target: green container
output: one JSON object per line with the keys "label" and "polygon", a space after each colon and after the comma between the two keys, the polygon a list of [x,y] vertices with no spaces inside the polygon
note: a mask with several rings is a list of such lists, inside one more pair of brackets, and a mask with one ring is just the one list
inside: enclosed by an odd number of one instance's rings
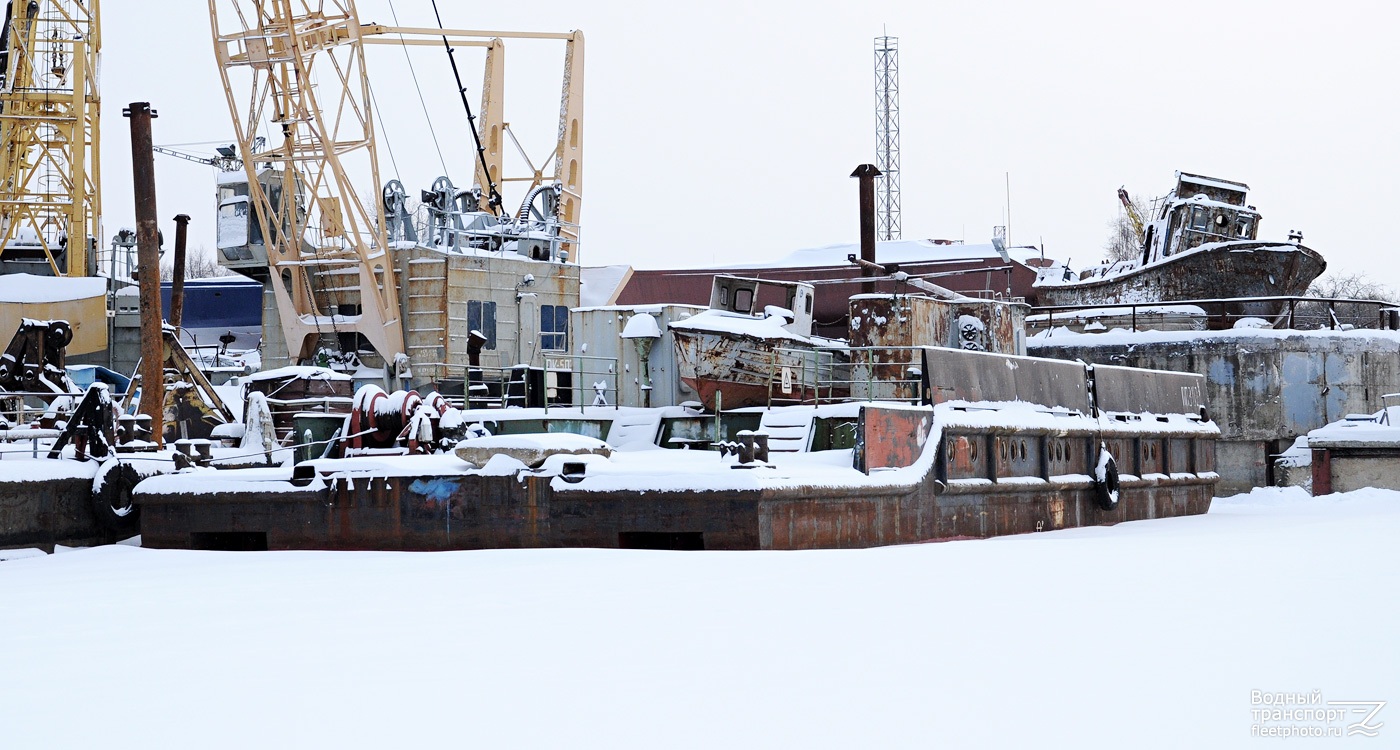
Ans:
{"label": "green container", "polygon": [[[296,448],[294,454],[295,464],[311,459],[318,458],[325,452],[327,442],[317,442],[311,445],[302,445],[309,442],[329,440],[334,434],[344,426],[347,414],[331,414],[315,412],[303,412],[293,415],[293,445],[302,446]],[[308,441],[308,431],[310,436]]]}

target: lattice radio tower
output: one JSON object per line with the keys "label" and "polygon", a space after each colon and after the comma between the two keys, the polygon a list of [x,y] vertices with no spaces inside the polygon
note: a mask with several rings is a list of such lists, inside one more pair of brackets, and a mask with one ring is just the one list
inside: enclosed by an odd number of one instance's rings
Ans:
{"label": "lattice radio tower", "polygon": [[882,174],[877,189],[877,238],[881,240],[896,240],[901,238],[900,183],[899,176],[900,153],[899,132],[898,37],[882,36],[874,39],[877,126],[876,135],[876,165]]}

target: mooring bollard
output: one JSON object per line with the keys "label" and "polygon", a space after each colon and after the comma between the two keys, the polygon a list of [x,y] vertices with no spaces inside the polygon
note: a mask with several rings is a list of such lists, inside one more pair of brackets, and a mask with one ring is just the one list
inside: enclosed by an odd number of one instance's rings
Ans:
{"label": "mooring bollard", "polygon": [[769,436],[766,432],[760,431],[752,432],[753,438],[753,458],[759,462],[767,463],[769,459],[769,452],[768,444]]}

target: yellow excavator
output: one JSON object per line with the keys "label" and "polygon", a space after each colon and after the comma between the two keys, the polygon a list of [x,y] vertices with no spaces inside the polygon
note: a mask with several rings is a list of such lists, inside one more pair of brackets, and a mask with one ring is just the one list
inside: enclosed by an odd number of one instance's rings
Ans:
{"label": "yellow excavator", "polygon": [[1132,223],[1138,244],[1141,245],[1145,242],[1146,236],[1145,223],[1137,208],[1122,185],[1117,192],[1120,201],[1124,207],[1128,217]]}

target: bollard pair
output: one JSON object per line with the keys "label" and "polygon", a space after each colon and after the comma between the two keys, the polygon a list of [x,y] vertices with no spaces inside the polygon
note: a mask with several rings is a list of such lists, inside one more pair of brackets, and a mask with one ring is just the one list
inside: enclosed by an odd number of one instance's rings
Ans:
{"label": "bollard pair", "polygon": [[737,440],[737,452],[739,463],[730,468],[754,468],[755,462],[766,464],[769,458],[768,445],[768,433],[760,431],[741,430],[736,434]]}
{"label": "bollard pair", "polygon": [[120,446],[137,441],[150,441],[152,434],[152,421],[150,415],[144,414],[125,414],[118,417],[118,441]]}
{"label": "bollard pair", "polygon": [[178,453],[193,460],[194,464],[200,466],[206,466],[212,458],[212,443],[208,440],[186,439],[175,440],[175,446]]}

